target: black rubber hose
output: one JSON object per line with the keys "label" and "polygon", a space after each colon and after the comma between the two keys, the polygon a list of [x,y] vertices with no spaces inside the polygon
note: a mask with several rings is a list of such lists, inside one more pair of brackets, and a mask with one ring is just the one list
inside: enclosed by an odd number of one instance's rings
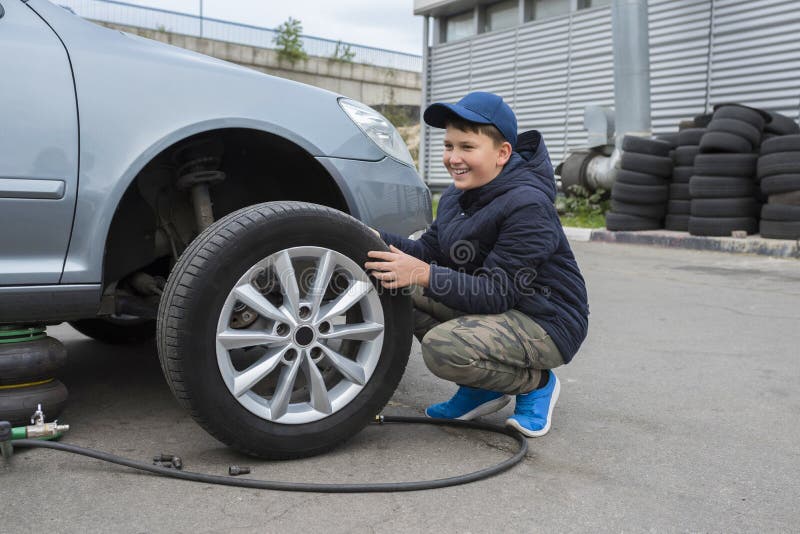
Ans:
{"label": "black rubber hose", "polygon": [[515,430],[479,422],[403,416],[384,416],[377,422],[388,423],[409,423],[468,428],[503,434],[514,438],[519,446],[518,451],[511,457],[493,466],[470,473],[446,478],[424,481],[381,483],[341,484],[301,483],[240,478],[183,471],[162,467],[128,459],[104,452],[63,443],[30,439],[13,440],[14,446],[52,449],[81,455],[168,477],[198,482],[248,488],[304,492],[337,493],[358,493],[414,491],[441,488],[458,485],[485,479],[508,470],[524,458],[528,449],[527,439]]}

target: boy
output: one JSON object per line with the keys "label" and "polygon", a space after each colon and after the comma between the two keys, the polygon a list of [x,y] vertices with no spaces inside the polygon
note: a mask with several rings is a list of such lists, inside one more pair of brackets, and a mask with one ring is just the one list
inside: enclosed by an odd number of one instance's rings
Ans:
{"label": "boy", "polygon": [[429,417],[471,419],[500,410],[516,395],[515,412],[505,423],[529,437],[543,436],[550,430],[553,408],[560,393],[560,384],[552,369],[570,361],[587,334],[588,303],[584,282],[553,206],[556,192],[552,166],[541,135],[536,131],[524,132],[518,141],[516,117],[510,107],[497,95],[474,91],[455,104],[436,103],[425,109],[424,120],[430,126],[446,129],[443,163],[455,182],[441,196],[436,220],[417,242],[385,232],[378,232],[392,252],[370,251],[367,256],[381,260],[364,264],[385,288],[395,289],[413,285],[424,287],[424,295],[413,295],[415,336],[420,340],[425,363],[435,375],[460,385],[452,399],[426,408]]}

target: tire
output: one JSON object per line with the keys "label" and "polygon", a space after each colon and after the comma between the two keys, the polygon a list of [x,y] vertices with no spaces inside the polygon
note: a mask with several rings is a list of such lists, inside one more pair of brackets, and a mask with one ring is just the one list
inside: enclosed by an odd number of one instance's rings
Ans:
{"label": "tire", "polygon": [[698,146],[703,136],[706,132],[706,128],[689,128],[679,131],[678,136],[678,146],[687,146],[689,145]]}
{"label": "tire", "polygon": [[796,222],[800,221],[800,205],[770,204],[764,204],[761,210],[761,218],[766,220]]}
{"label": "tire", "polygon": [[109,345],[134,345],[143,343],[155,337],[156,321],[151,319],[143,319],[136,317],[122,317],[110,316],[70,321],[69,324],[76,330],[88,337]]}
{"label": "tire", "polygon": [[690,217],[689,215],[679,214],[668,214],[665,219],[665,229],[675,231],[679,231],[688,232],[688,225]]}
{"label": "tire", "polygon": [[800,222],[782,221],[774,221],[762,219],[760,223],[760,233],[763,238],[782,239],[796,240],[800,239]]}
{"label": "tire", "polygon": [[800,206],[800,190],[795,191],[791,191],[786,193],[781,193],[768,196],[768,202],[771,204],[776,204],[787,205]]}
{"label": "tire", "polygon": [[699,154],[694,161],[694,169],[696,174],[708,176],[724,176],[754,178],[756,175],[756,170],[758,158],[757,154],[746,153],[742,154]]}
{"label": "tire", "polygon": [[654,230],[662,228],[660,219],[647,218],[624,214],[620,214],[609,211],[606,215],[606,229],[612,231],[635,231]]}
{"label": "tire", "polygon": [[692,167],[694,164],[694,159],[699,153],[699,147],[695,146],[680,146],[675,149],[674,160],[676,167]]}
{"label": "tire", "polygon": [[611,199],[614,200],[636,204],[650,204],[665,203],[668,199],[669,190],[667,186],[653,186],[633,185],[617,182],[612,185]]}
{"label": "tire", "polygon": [[668,156],[673,145],[659,140],[636,136],[626,135],[623,139],[623,151],[664,157]]}
{"label": "tire", "polygon": [[[390,398],[403,375],[411,345],[411,300],[404,292],[385,291],[362,270],[368,250],[386,250],[386,245],[358,220],[328,207],[298,202],[271,202],[240,209],[209,226],[185,251],[171,273],[158,311],[157,342],[162,368],[173,393],[201,426],[222,442],[246,454],[271,459],[297,458],[322,453],[353,436],[375,417]],[[336,315],[327,319],[327,332],[335,331],[337,320],[366,325],[366,331],[351,334],[338,350],[335,341],[325,340],[324,324],[301,317],[303,308],[313,307],[314,294],[323,295],[330,307],[319,312]],[[234,323],[237,306],[246,304],[260,318],[247,328],[268,336],[273,345],[269,352],[252,341],[236,341]],[[330,273],[329,264],[347,276],[327,274],[324,292],[309,290],[317,275],[313,268]],[[337,312],[335,291],[356,301],[348,311]],[[248,381],[242,370],[263,369]],[[285,304],[275,309],[285,292]],[[307,289],[290,290],[296,284]],[[261,293],[268,292],[273,304]]]}
{"label": "tire", "polygon": [[663,134],[656,136],[657,140],[664,142],[668,144],[673,148],[677,146],[678,142],[678,132],[673,132],[671,133]]}
{"label": "tire", "polygon": [[765,177],[761,180],[760,185],[761,191],[766,195],[773,195],[800,191],[800,174],[782,174]]}
{"label": "tire", "polygon": [[31,417],[37,409],[37,405],[41,404],[47,423],[57,418],[66,403],[68,395],[67,388],[58,380],[52,380],[43,384],[18,388],[0,389],[0,420],[8,420],[12,426],[26,426],[30,424]]}
{"label": "tire", "polygon": [[753,144],[746,139],[736,134],[716,131],[716,132],[709,131],[702,138],[700,144],[700,151],[706,153],[715,153],[719,152],[728,153],[747,153],[753,151]]}
{"label": "tire", "polygon": [[673,171],[672,179],[673,183],[689,183],[690,178],[695,174],[694,166],[676,166]]}
{"label": "tire", "polygon": [[715,107],[712,121],[718,119],[734,119],[746,122],[758,129],[759,131],[763,131],[766,121],[770,117],[765,112],[737,104],[722,104]]}
{"label": "tire", "polygon": [[674,183],[670,185],[670,189],[669,196],[670,200],[685,201],[691,200],[691,197],[689,184],[683,183]]}
{"label": "tire", "polygon": [[691,210],[691,200],[669,200],[667,211],[669,215],[689,215]]}
{"label": "tire", "polygon": [[761,179],[768,176],[784,174],[800,174],[800,152],[779,152],[766,155],[762,155],[758,160],[757,171],[757,176]]}
{"label": "tire", "polygon": [[734,134],[744,138],[750,142],[752,146],[757,146],[760,144],[762,135],[761,131],[749,123],[741,120],[736,119],[714,118],[709,124],[707,128],[709,132],[725,132]]}
{"label": "tire", "polygon": [[615,213],[655,219],[659,219],[663,218],[666,212],[666,205],[662,203],[658,204],[637,204],[622,202],[615,200],[611,200],[611,211]]}
{"label": "tire", "polygon": [[621,168],[626,170],[649,174],[665,178],[669,178],[672,174],[673,165],[672,161],[669,157],[665,157],[642,154],[638,154],[633,152],[626,152],[622,154]]}
{"label": "tire", "polygon": [[639,172],[620,169],[618,172],[616,182],[632,185],[657,186],[666,186],[668,182],[664,178],[650,174],[647,174]]}
{"label": "tire", "polygon": [[739,217],[725,218],[717,217],[711,218],[691,216],[689,220],[689,233],[693,235],[708,236],[731,236],[732,232],[737,231],[744,231],[748,234],[754,234],[758,232],[758,222],[756,218],[745,218]]}
{"label": "tire", "polygon": [[698,128],[706,128],[711,121],[713,117],[713,113],[708,113],[704,114],[701,114],[694,117],[693,121],[694,125]]}
{"label": "tire", "polygon": [[28,383],[53,378],[54,373],[62,368],[66,364],[67,356],[64,346],[57,340],[51,337],[46,337],[41,339],[16,343],[0,344],[0,386]]}
{"label": "tire", "polygon": [[752,197],[744,197],[742,198],[733,198],[695,199],[691,201],[691,215],[697,217],[758,217],[759,213],[761,209],[761,205]]}
{"label": "tire", "polygon": [[768,133],[779,135],[788,135],[800,133],[800,126],[793,119],[776,112],[767,111],[772,120],[766,124],[764,131]]}
{"label": "tire", "polygon": [[800,151],[800,134],[795,135],[787,135],[774,137],[764,141],[763,142],[760,148],[760,152],[761,156],[781,152],[796,152]]}
{"label": "tire", "polygon": [[699,198],[728,198],[754,196],[756,189],[755,185],[752,180],[743,178],[733,177],[701,176],[693,176],[690,182],[690,191],[692,199]]}

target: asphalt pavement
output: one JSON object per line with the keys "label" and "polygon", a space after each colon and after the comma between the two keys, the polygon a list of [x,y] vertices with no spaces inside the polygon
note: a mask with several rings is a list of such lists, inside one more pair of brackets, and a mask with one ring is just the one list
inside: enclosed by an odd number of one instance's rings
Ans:
{"label": "asphalt pavement", "polygon": [[[530,441],[530,451],[522,464],[495,478],[455,488],[396,494],[306,494],[231,488],[161,478],[95,460],[46,450],[18,451],[9,463],[0,460],[0,528],[1,532],[331,532],[796,532],[800,515],[800,260],[591,242],[573,244],[591,295],[590,335],[573,362],[557,372],[563,386],[550,435]],[[254,478],[316,482],[400,481],[444,477],[484,467],[505,458],[514,445],[508,438],[460,430],[390,425],[371,426],[343,446],[324,456],[288,462],[262,462],[234,453],[206,433],[176,404],[162,376],[154,345],[120,349],[89,340],[65,325],[48,328],[69,350],[69,366],[62,378],[70,390],[70,403],[60,419],[73,427],[64,441],[146,461],[162,451],[181,455],[187,470],[226,475],[228,464],[251,465]],[[385,413],[420,415],[427,404],[447,398],[455,388],[427,373],[415,341],[408,370]],[[512,404],[486,420],[501,423],[513,409]]]}

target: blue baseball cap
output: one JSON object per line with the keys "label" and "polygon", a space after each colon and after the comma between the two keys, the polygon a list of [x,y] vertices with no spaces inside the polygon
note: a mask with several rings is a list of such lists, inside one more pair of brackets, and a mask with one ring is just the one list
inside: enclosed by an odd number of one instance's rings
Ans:
{"label": "blue baseball cap", "polygon": [[496,127],[509,143],[514,147],[517,140],[517,121],[514,113],[500,96],[486,92],[473,92],[468,94],[455,104],[441,103],[433,103],[424,111],[423,118],[428,125],[439,128],[445,128],[446,120],[452,114],[471,122],[482,124],[491,124]]}

